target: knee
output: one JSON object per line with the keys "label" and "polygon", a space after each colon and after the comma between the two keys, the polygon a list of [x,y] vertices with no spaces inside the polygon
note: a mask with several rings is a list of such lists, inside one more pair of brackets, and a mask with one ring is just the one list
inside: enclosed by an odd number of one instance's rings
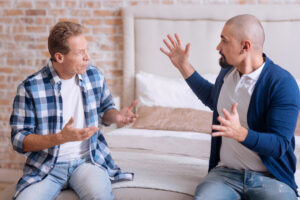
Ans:
{"label": "knee", "polygon": [[204,199],[202,198],[201,193],[203,194],[201,191],[202,186],[201,185],[200,183],[196,188],[194,196],[194,200],[200,200]]}
{"label": "knee", "polygon": [[105,184],[101,183],[103,184],[96,184],[92,186],[90,184],[90,187],[85,187],[81,188],[78,192],[80,199],[87,200],[113,200],[114,198],[114,194],[113,196],[111,184]]}
{"label": "knee", "polygon": [[106,190],[108,191],[99,191],[91,192],[81,199],[86,200],[113,200],[114,198],[114,196],[111,190]]}

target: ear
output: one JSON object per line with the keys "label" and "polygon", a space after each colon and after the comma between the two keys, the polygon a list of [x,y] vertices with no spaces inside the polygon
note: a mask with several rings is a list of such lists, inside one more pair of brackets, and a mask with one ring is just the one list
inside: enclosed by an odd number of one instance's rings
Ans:
{"label": "ear", "polygon": [[56,62],[61,63],[64,61],[64,55],[58,52],[54,54],[54,55]]}
{"label": "ear", "polygon": [[241,53],[248,52],[250,49],[252,45],[251,42],[252,41],[246,40],[242,42],[242,48]]}

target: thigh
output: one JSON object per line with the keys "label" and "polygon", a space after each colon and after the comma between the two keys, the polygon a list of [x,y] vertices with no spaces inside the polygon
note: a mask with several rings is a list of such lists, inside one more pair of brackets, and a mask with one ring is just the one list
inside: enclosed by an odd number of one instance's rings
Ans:
{"label": "thigh", "polygon": [[248,200],[255,200],[259,199],[270,200],[281,200],[285,199],[292,200],[297,200],[296,194],[293,189],[286,184],[275,179],[274,178],[262,175],[255,175],[255,177],[251,179],[253,181],[248,184],[247,184],[244,195],[244,198]]}
{"label": "thigh", "polygon": [[69,184],[71,188],[75,191],[82,200],[94,199],[107,200],[113,199],[112,189],[110,180],[108,175],[106,171],[99,167],[91,163],[84,163],[77,167],[72,174],[70,178]]}
{"label": "thigh", "polygon": [[211,170],[207,176],[204,179],[197,187],[195,193],[194,199],[197,200],[208,200],[206,199],[213,200],[239,200],[241,199],[240,190],[242,190],[242,187],[240,183],[238,183],[240,179],[240,177],[233,177],[236,175],[230,173],[225,170],[220,168],[221,169],[215,169]]}
{"label": "thigh", "polygon": [[17,197],[17,200],[50,200],[54,199],[58,195],[62,188],[66,185],[68,177],[67,176],[67,169],[68,169],[66,164],[57,164],[45,178],[41,181],[33,184],[24,189]]}
{"label": "thigh", "polygon": [[53,200],[58,195],[61,190],[63,186],[61,183],[56,180],[55,179],[55,178],[50,175],[49,174],[46,178],[39,182],[33,184],[24,189],[17,197],[17,200]]}

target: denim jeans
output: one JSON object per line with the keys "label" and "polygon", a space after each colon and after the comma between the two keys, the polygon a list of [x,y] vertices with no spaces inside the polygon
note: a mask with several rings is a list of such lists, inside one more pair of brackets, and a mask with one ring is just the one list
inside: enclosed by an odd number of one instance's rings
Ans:
{"label": "denim jeans", "polygon": [[217,167],[212,169],[202,182],[197,186],[194,199],[197,200],[297,200],[296,194],[293,189],[286,184],[275,179],[266,173],[262,173],[245,170],[236,170],[223,167]]}
{"label": "denim jeans", "polygon": [[114,197],[112,193],[112,189],[110,180],[108,175],[106,171],[92,164],[89,160],[83,159],[68,162],[64,162],[56,163],[55,167],[51,171],[42,181],[33,184],[26,188],[18,195],[17,200],[51,200],[55,199],[62,189],[70,188],[74,190],[80,198],[82,200],[89,200],[93,199],[102,200],[112,200]]}

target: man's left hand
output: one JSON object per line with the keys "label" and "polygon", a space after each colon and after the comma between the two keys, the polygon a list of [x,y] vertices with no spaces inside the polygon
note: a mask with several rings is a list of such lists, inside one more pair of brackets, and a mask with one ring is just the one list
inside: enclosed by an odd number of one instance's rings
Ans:
{"label": "man's left hand", "polygon": [[116,120],[118,125],[126,125],[135,121],[138,116],[138,115],[133,113],[133,111],[134,107],[138,104],[138,100],[137,99],[133,101],[130,106],[124,108],[119,111],[116,116]]}
{"label": "man's left hand", "polygon": [[237,111],[237,102],[232,105],[231,113],[229,113],[224,107],[222,110],[224,117],[220,116],[218,116],[217,120],[219,121],[221,125],[212,125],[212,129],[217,131],[212,133],[212,137],[222,136],[234,139],[240,142],[243,142],[246,138],[248,134],[248,130],[242,126],[241,126],[239,118],[239,115]]}

